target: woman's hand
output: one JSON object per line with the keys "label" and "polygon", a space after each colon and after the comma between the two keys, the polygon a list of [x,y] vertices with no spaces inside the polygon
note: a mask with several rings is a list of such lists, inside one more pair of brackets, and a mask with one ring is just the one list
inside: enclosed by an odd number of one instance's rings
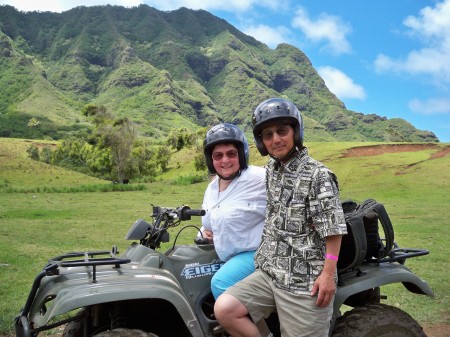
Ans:
{"label": "woman's hand", "polygon": [[205,230],[201,233],[203,234],[203,238],[207,238],[211,243],[213,240],[213,232],[209,230]]}

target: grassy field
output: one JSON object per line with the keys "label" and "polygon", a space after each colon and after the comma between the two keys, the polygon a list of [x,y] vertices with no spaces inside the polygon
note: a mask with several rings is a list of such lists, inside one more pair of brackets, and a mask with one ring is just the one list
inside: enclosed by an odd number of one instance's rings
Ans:
{"label": "grassy field", "polygon": [[[78,192],[66,192],[77,186],[97,186],[111,183],[27,159],[25,150],[30,143],[20,139],[0,139],[0,334],[11,334],[13,329],[13,318],[24,304],[33,279],[46,263],[49,258],[65,252],[85,250],[108,250],[115,244],[122,252],[128,244],[124,239],[127,230],[137,218],[149,218],[151,204],[174,207],[187,204],[194,208],[200,207],[207,181],[189,185],[178,184],[179,177],[187,177],[197,174],[190,159],[193,155],[188,151],[174,154],[170,169],[155,182],[146,184],[143,190],[120,192],[102,192],[94,188],[94,192],[85,192],[83,188],[73,189]],[[448,247],[450,222],[450,163],[449,144],[440,144],[432,146],[416,145],[349,143],[308,143],[312,157],[322,161],[336,173],[339,179],[343,199],[363,200],[373,198],[385,204],[394,226],[397,241],[401,247],[427,248],[430,252],[428,256],[407,260],[407,266],[428,282],[435,293],[435,299],[410,293],[401,285],[394,285],[382,288],[382,293],[388,296],[387,303],[402,308],[424,325],[449,324],[450,288],[447,282],[450,264]],[[251,147],[252,164],[262,165],[268,160],[257,155]],[[180,242],[191,243],[194,232],[184,231]],[[349,148],[372,146],[352,155]],[[42,192],[44,187],[55,187],[54,192]],[[199,219],[194,219],[189,223],[200,224]]]}

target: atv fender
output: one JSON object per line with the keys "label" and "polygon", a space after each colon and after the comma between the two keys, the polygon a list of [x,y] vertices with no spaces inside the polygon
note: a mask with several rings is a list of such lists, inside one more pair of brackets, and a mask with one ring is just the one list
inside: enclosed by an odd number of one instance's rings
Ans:
{"label": "atv fender", "polygon": [[410,291],[417,294],[422,294],[434,297],[434,293],[429,286],[426,281],[422,280],[405,266],[397,263],[387,263],[375,264],[363,264],[359,269],[359,272],[354,271],[348,272],[339,276],[339,285],[335,296],[334,305],[334,313],[339,312],[339,309],[346,299],[355,294],[374,288],[389,284],[398,283],[400,282]]}
{"label": "atv fender", "polygon": [[157,298],[171,302],[185,322],[195,322],[196,318],[189,304],[177,282],[168,274],[142,271],[138,274],[135,269],[133,274],[124,273],[105,275],[99,275],[96,283],[88,282],[86,278],[76,274],[65,274],[49,279],[43,284],[32,306],[30,313],[30,322],[34,323],[35,327],[43,326],[52,318],[76,309],[100,303],[147,298]]}

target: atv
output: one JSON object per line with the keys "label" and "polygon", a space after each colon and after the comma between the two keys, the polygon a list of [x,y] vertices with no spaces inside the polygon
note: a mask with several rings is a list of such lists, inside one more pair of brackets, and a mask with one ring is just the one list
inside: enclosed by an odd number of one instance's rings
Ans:
{"label": "atv", "polygon": [[[152,221],[138,220],[132,226],[124,239],[133,241],[124,253],[119,255],[116,247],[106,251],[73,252],[52,258],[35,279],[25,304],[14,322],[17,337],[36,337],[40,332],[63,326],[63,337],[97,336],[102,337],[124,336],[175,337],[210,337],[229,336],[219,325],[214,316],[214,299],[210,290],[210,280],[222,264],[214,249],[214,245],[199,235],[191,245],[176,245],[177,238],[185,228],[194,227],[200,232],[197,226],[188,224],[181,227],[171,247],[165,252],[159,252],[161,242],[169,242],[168,229],[190,220],[192,216],[202,216],[206,212],[185,206],[170,208],[153,206]],[[367,337],[372,336],[425,336],[421,327],[411,316],[397,308],[380,303],[383,297],[380,293],[380,286],[401,282],[410,292],[434,296],[431,288],[404,265],[406,259],[415,256],[426,255],[429,251],[417,249],[403,249],[396,247],[387,256],[373,260],[358,261],[341,267],[338,271],[339,279],[330,331],[330,336],[336,337],[349,336]],[[267,322],[274,336],[279,336],[276,317]],[[354,308],[341,315],[343,304]]]}

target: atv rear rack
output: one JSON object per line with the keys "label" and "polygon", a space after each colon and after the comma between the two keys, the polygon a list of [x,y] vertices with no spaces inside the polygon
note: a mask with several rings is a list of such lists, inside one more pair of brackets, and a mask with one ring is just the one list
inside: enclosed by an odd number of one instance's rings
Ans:
{"label": "atv rear rack", "polygon": [[374,258],[365,260],[362,264],[346,270],[338,270],[338,275],[344,275],[348,273],[355,272],[356,270],[356,275],[359,276],[365,274],[361,272],[360,266],[366,264],[376,264],[378,265],[386,263],[392,263],[396,262],[402,265],[406,264],[405,263],[406,259],[421,256],[428,255],[429,251],[425,249],[407,248],[399,248],[395,242],[394,244],[396,248],[392,249],[389,253],[389,255],[383,258],[378,259]]}
{"label": "atv rear rack", "polygon": [[392,249],[387,257],[384,258],[374,262],[399,262],[400,264],[404,264],[405,260],[408,258],[423,256],[429,254],[429,251],[425,249],[407,248],[401,248],[397,247],[393,249]]}

